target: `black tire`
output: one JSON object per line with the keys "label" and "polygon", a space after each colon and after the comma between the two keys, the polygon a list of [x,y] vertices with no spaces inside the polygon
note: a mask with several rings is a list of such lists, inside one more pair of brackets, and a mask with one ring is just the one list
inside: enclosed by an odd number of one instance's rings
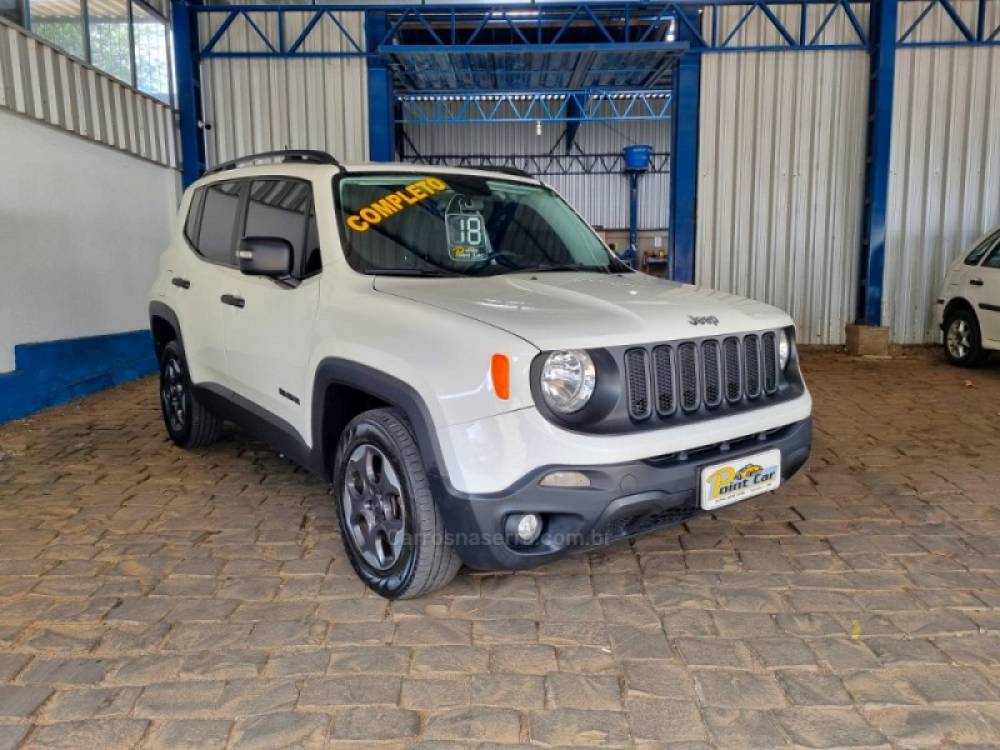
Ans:
{"label": "black tire", "polygon": [[198,400],[193,388],[180,347],[175,340],[165,346],[160,358],[160,404],[165,426],[172,441],[181,448],[192,449],[204,447],[216,441],[221,433],[223,421]]}
{"label": "black tire", "polygon": [[[396,599],[417,597],[442,587],[452,580],[461,567],[461,560],[445,540],[443,521],[433,498],[419,451],[405,416],[396,409],[386,408],[367,411],[354,418],[345,429],[338,443],[334,460],[333,478],[338,520],[345,549],[357,575],[374,591],[385,598]],[[384,533],[375,544],[368,544],[388,519],[404,529],[404,533],[393,532],[391,541]],[[361,477],[358,470],[364,464],[367,456],[377,465],[375,481],[369,475]],[[349,477],[355,492],[348,488]],[[389,467],[382,465],[387,458]]]}
{"label": "black tire", "polygon": [[983,349],[979,324],[975,314],[967,309],[961,308],[949,314],[944,324],[944,349],[947,360],[952,364],[961,367],[978,367],[986,363],[989,358],[989,352]]}

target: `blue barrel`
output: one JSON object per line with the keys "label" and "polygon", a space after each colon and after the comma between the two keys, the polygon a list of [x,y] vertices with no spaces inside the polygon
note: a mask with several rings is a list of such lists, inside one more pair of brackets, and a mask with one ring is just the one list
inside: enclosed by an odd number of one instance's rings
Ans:
{"label": "blue barrel", "polygon": [[653,148],[648,145],[632,145],[624,148],[623,152],[625,164],[625,169],[631,171],[646,171],[649,169]]}

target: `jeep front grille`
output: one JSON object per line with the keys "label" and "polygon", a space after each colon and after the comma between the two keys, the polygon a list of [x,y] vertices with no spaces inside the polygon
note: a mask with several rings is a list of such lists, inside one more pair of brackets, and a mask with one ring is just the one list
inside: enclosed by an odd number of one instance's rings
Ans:
{"label": "jeep front grille", "polygon": [[671,416],[679,408],[688,414],[700,409],[715,410],[725,403],[736,404],[744,400],[752,401],[774,395],[778,389],[778,369],[776,336],[775,332],[767,332],[658,345],[651,348],[639,347],[629,349],[624,356],[626,392],[629,415],[634,420],[643,420],[651,416],[654,410],[660,416]]}

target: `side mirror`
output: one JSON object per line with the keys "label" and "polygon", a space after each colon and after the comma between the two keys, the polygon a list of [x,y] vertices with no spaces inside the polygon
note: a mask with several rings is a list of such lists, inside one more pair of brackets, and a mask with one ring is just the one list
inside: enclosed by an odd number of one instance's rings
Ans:
{"label": "side mirror", "polygon": [[265,276],[273,278],[281,278],[291,275],[293,263],[293,249],[291,244],[287,239],[276,237],[244,237],[241,241],[237,255],[241,273],[248,275]]}

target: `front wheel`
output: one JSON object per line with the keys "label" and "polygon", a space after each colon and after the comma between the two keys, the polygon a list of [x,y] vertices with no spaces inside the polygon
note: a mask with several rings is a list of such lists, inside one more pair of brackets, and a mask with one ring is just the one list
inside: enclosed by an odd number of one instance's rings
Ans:
{"label": "front wheel", "polygon": [[393,409],[377,409],[362,413],[350,422],[340,439],[334,462],[334,487],[337,498],[338,520],[345,548],[354,569],[366,584],[377,593],[389,599],[416,597],[444,586],[458,573],[461,561],[445,540],[443,523],[430,491],[428,479],[409,425],[401,413]]}
{"label": "front wheel", "polygon": [[962,367],[974,367],[982,365],[990,354],[982,348],[980,329],[974,313],[965,309],[959,309],[949,315],[945,324],[945,353],[948,360],[951,364]]}

